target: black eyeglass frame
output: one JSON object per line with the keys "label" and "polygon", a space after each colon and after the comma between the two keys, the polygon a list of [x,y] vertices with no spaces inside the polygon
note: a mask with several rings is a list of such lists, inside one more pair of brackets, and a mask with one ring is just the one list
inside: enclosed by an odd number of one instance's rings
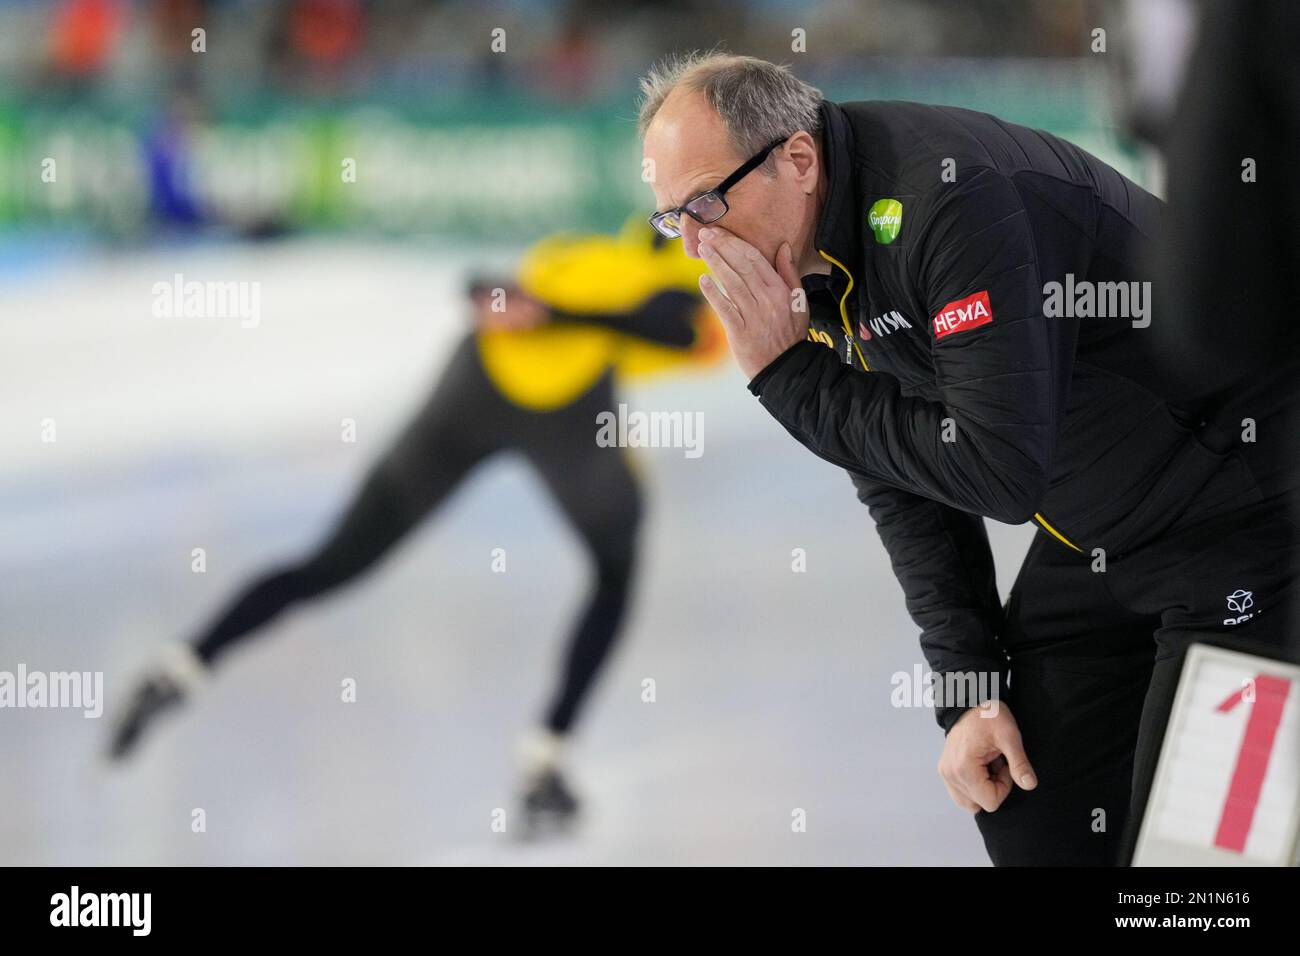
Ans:
{"label": "black eyeglass frame", "polygon": [[[715,187],[698,194],[676,208],[655,213],[646,220],[661,235],[668,239],[676,239],[681,237],[681,231],[665,224],[666,218],[676,213],[679,221],[682,215],[688,215],[702,225],[708,225],[718,221],[729,212],[729,205],[724,195],[746,176],[764,162],[773,150],[785,143],[790,137],[786,136],[772,142],[740,166]],[[722,211],[716,216],[706,219],[692,211],[689,207],[706,198],[712,198],[721,203]]]}

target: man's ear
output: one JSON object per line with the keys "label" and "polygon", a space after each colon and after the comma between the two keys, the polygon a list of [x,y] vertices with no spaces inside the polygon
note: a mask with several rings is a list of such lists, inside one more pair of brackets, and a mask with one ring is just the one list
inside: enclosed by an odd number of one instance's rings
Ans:
{"label": "man's ear", "polygon": [[796,179],[807,194],[811,194],[815,191],[819,169],[819,159],[815,139],[806,131],[799,131],[791,136],[786,143],[784,149],[787,158],[793,163],[796,173]]}

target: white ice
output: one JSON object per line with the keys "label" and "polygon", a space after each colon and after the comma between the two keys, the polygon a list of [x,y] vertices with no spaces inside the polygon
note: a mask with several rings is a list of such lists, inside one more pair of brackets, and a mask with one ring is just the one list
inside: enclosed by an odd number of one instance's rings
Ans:
{"label": "white ice", "polygon": [[[943,736],[928,709],[891,707],[891,676],[923,661],[880,540],[842,472],[807,453],[765,414],[730,364],[705,377],[668,379],[626,391],[631,408],[703,411],[705,450],[697,460],[669,448],[642,451],[651,505],[643,546],[644,568],[626,638],[585,714],[572,756],[574,777],[590,809],[584,830],[571,840],[523,846],[510,839],[516,739],[539,715],[556,669],[565,628],[586,587],[584,555],[523,464],[503,459],[484,469],[375,573],[335,597],[290,614],[234,653],[196,704],[158,730],[131,765],[109,772],[99,760],[109,723],[61,710],[0,710],[0,864],[986,864],[973,819],[952,805],[935,771]],[[457,295],[464,268],[510,261],[510,248],[452,250],[432,244],[305,239],[264,246],[203,246],[104,253],[29,275],[9,275],[0,287],[0,442],[6,452],[0,482],[0,669],[104,670],[110,715],[136,669],[163,643],[187,637],[250,575],[306,549],[325,529],[368,464],[424,395],[461,326]],[[158,319],[151,316],[152,287],[181,273],[188,279],[261,282],[262,323],[249,330],[236,319]],[[1033,530],[990,524],[1004,595]],[[508,573],[491,573],[490,552],[507,548]],[[342,419],[356,419],[357,443],[340,441]],[[206,549],[207,572],[191,572],[191,549]],[[807,573],[791,572],[793,548],[806,550]],[[507,834],[492,832],[494,809],[507,810]],[[345,678],[357,683],[357,703],[340,701]],[[644,679],[655,680],[657,701],[641,702]],[[806,832],[791,831],[794,811],[806,811]],[[205,811],[206,832],[192,832],[194,810]]]}

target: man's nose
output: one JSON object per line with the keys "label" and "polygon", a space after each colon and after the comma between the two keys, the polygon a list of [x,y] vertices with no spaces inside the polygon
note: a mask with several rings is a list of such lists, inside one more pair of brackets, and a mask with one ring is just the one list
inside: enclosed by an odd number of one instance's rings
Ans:
{"label": "man's nose", "polygon": [[694,259],[700,259],[698,247],[699,243],[699,231],[701,227],[690,215],[683,215],[681,221],[681,228],[683,248],[687,256]]}

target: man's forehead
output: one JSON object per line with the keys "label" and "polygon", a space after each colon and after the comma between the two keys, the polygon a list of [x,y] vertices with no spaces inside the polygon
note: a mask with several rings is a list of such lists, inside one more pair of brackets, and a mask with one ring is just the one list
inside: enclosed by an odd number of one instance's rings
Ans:
{"label": "man's forehead", "polygon": [[670,206],[677,207],[705,191],[714,188],[725,174],[717,171],[717,167],[706,164],[693,164],[690,168],[682,170],[678,175],[665,177],[663,181],[663,192]]}
{"label": "man's forehead", "polygon": [[677,89],[666,98],[646,132],[644,155],[654,161],[654,184],[676,204],[684,201],[699,190],[713,185],[709,179],[725,174],[735,163],[725,124],[699,92]]}

